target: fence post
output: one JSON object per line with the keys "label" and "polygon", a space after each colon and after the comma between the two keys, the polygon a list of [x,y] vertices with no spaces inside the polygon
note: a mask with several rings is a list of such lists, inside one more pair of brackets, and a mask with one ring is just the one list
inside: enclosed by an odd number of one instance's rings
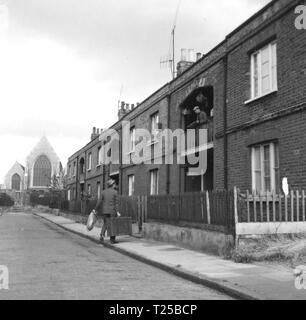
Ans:
{"label": "fence post", "polygon": [[209,192],[207,190],[206,192],[206,196],[207,212],[207,219],[209,226],[211,223],[210,208]]}
{"label": "fence post", "polygon": [[141,207],[141,197],[139,196],[137,196],[137,216],[138,228],[139,232],[142,232],[141,227],[142,229],[141,222],[141,209],[140,211]]}
{"label": "fence post", "polygon": [[263,193],[261,192],[259,192],[260,202],[260,215],[261,221],[259,222],[264,222],[263,213]]}
{"label": "fence post", "polygon": [[302,204],[303,218],[304,223],[305,221],[305,192],[303,189],[302,194]]}
{"label": "fence post", "polygon": [[297,222],[301,221],[300,220],[299,213],[300,215],[299,208],[299,192],[297,189],[296,194],[296,198],[297,212]]}
{"label": "fence post", "polygon": [[285,221],[288,222],[288,196],[289,195],[285,194]]}
{"label": "fence post", "polygon": [[269,200],[269,193],[267,190],[266,195],[266,205],[267,209],[266,207],[267,213],[267,222],[270,222],[270,214],[269,205],[270,207]]}
{"label": "fence post", "polygon": [[275,198],[275,194],[274,190],[272,194],[273,208],[273,222],[276,222],[276,209]]}
{"label": "fence post", "polygon": [[247,201],[247,219],[249,223],[251,221],[250,216],[250,206],[249,199],[250,193],[249,195],[249,191],[248,189],[246,193]]}
{"label": "fence post", "polygon": [[234,187],[234,218],[235,224],[234,228],[235,232],[235,246],[238,245],[239,238],[239,234],[238,236],[236,232],[236,227],[239,221],[238,214],[238,196],[237,187]]}
{"label": "fence post", "polygon": [[254,217],[254,221],[256,224],[257,220],[257,207],[256,196],[256,192],[254,189],[253,194],[253,203]]}
{"label": "fence post", "polygon": [[291,222],[294,222],[294,192],[292,189],[291,194]]}

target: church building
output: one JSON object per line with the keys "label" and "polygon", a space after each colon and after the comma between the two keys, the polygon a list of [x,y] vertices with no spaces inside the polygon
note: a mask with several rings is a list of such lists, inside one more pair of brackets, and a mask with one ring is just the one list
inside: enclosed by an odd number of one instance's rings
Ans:
{"label": "church building", "polygon": [[27,190],[43,190],[47,189],[51,186],[53,177],[57,176],[61,173],[62,167],[60,160],[53,148],[46,137],[42,137],[41,139],[26,159],[26,167],[22,166],[20,163],[16,162],[6,175],[5,180],[5,189],[13,191],[20,192]]}

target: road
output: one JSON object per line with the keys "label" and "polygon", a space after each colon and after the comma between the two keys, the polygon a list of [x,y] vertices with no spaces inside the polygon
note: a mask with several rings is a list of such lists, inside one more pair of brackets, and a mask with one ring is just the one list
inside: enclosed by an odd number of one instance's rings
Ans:
{"label": "road", "polygon": [[37,299],[41,300],[50,299],[105,299],[124,300],[153,299],[172,300],[193,299],[197,300],[230,299],[229,297],[202,286],[192,283],[140,262],[64,230],[53,224],[31,214],[23,213],[7,213],[0,217],[0,264],[9,267],[9,290],[0,290],[0,299]]}

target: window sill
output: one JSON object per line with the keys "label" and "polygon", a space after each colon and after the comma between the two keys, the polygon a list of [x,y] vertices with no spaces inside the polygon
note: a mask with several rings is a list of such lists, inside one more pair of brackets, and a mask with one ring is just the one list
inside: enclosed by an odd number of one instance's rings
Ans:
{"label": "window sill", "polygon": [[278,92],[277,88],[276,90],[274,90],[268,93],[255,98],[253,98],[244,102],[245,105],[249,104],[256,101],[268,96],[274,94]]}

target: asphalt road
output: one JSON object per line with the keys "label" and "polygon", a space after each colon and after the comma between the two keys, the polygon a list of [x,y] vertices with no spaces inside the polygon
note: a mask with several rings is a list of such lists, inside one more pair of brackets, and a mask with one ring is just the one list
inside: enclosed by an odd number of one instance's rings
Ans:
{"label": "asphalt road", "polygon": [[0,264],[9,267],[9,290],[0,290],[0,299],[37,299],[41,300],[50,299],[105,299],[124,300],[153,299],[172,300],[193,299],[197,300],[230,299],[229,297],[204,287],[179,278],[163,271],[147,265],[64,230],[51,223],[30,214],[22,213],[11,213],[0,216]]}

